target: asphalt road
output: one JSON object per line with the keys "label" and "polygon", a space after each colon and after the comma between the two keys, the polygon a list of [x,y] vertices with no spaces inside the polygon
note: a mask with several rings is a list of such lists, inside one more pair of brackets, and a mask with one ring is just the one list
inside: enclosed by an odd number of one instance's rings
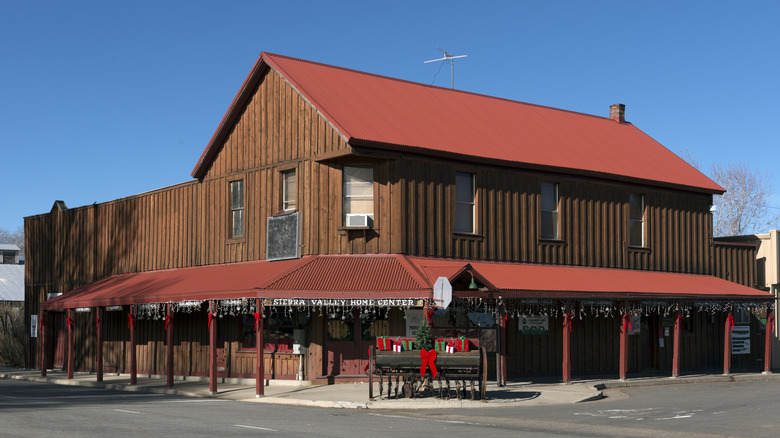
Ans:
{"label": "asphalt road", "polygon": [[671,385],[608,391],[606,400],[572,405],[464,410],[396,411],[304,408],[209,399],[143,394],[0,379],[0,437],[137,436],[195,437],[232,436],[308,436],[357,437],[380,436],[409,437],[431,436],[474,437],[491,436],[555,437],[568,436],[759,436],[780,437],[780,382]]}

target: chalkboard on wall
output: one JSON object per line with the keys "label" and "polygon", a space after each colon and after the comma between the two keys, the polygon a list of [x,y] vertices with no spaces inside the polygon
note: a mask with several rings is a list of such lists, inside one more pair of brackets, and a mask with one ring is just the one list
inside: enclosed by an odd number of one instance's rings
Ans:
{"label": "chalkboard on wall", "polygon": [[267,236],[266,259],[269,261],[300,258],[300,227],[299,212],[292,213],[269,217],[267,221]]}

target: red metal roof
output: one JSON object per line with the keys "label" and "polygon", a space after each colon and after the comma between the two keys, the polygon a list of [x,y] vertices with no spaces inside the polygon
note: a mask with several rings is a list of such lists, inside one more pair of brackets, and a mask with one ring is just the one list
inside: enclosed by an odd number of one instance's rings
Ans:
{"label": "red metal roof", "polygon": [[215,265],[125,274],[106,277],[47,301],[41,305],[44,310],[84,307],[153,303],[192,300],[223,299],[257,297],[257,291],[254,287],[258,282],[271,277],[301,261],[299,259],[273,262],[265,261]]}
{"label": "red metal roof", "polygon": [[384,254],[382,255],[323,255],[310,257],[306,260],[258,286],[258,295],[266,297],[293,297],[297,298],[326,297],[340,297],[431,298],[432,286],[408,260],[405,256],[397,254]]}
{"label": "red metal roof", "polygon": [[495,289],[494,293],[520,297],[567,297],[576,298],[599,297],[614,299],[627,298],[642,298],[707,299],[769,300],[773,299],[771,294],[712,276],[678,273],[618,269],[527,264],[472,262],[473,269],[489,280]]}
{"label": "red metal roof", "polygon": [[488,290],[478,291],[455,291],[454,296],[502,296],[508,298],[549,298],[572,299],[602,298],[611,299],[646,299],[747,300],[768,301],[774,299],[771,294],[711,276],[634,270],[432,258],[382,254],[378,255],[325,255],[307,256],[301,259],[270,262],[264,261],[196,267],[111,276],[94,282],[43,303],[44,310],[86,307],[216,299],[244,298],[432,298],[432,286],[440,275],[452,282],[465,275],[472,275]]}
{"label": "red metal roof", "polygon": [[461,91],[420,84],[263,52],[193,171],[193,176],[201,178],[221,146],[221,139],[231,128],[230,123],[242,109],[242,103],[269,66],[278,72],[314,106],[351,145],[415,151],[430,154],[443,154],[465,158],[496,160],[507,165],[521,166],[609,178],[636,180],[648,183],[677,186],[710,193],[723,193],[721,187],[630,123],[619,123],[611,119]]}

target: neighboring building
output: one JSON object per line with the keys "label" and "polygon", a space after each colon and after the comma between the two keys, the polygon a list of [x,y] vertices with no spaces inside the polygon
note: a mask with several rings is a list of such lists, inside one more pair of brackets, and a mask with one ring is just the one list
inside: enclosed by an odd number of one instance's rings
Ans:
{"label": "neighboring building", "polygon": [[19,247],[13,244],[0,243],[0,302],[13,302],[22,305],[25,299],[24,290],[24,273],[23,258],[22,253]]}
{"label": "neighboring building", "polygon": [[[478,337],[502,375],[611,373],[651,369],[669,371],[731,368],[730,337],[723,335],[734,309],[764,312],[772,296],[751,288],[750,275],[740,271],[756,254],[712,244],[712,197],[723,189],[625,120],[625,106],[613,104],[606,118],[430,86],[264,53],[251,71],[193,170],[194,181],[113,201],[70,209],[58,200],[49,213],[25,218],[27,309],[47,322],[45,334],[29,344],[29,363],[62,366],[69,361],[76,369],[244,377],[255,375],[259,364],[267,377],[325,381],[360,378],[375,336],[407,336],[433,302],[433,284],[443,276],[453,288],[451,306],[433,313],[434,335]],[[764,350],[756,335],[757,319],[748,315],[749,337],[734,357],[734,368],[757,369]],[[737,271],[722,268],[737,259]]]}
{"label": "neighboring building", "polygon": [[0,243],[0,264],[24,264],[24,256],[21,250],[17,245],[13,244],[4,243]]}
{"label": "neighboring building", "polygon": [[[756,268],[754,285],[759,289],[769,292],[775,299],[775,309],[780,303],[780,231],[772,230],[767,233],[751,235],[716,238],[716,244],[752,246],[756,249],[755,254]],[[776,324],[772,324],[773,331],[772,366],[776,367],[780,362],[780,342],[778,338],[780,334]],[[761,322],[766,323],[765,317]]]}

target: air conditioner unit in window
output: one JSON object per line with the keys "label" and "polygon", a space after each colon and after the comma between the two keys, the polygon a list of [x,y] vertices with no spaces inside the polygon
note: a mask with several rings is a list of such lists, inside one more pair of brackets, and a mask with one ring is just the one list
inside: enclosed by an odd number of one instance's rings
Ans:
{"label": "air conditioner unit in window", "polygon": [[366,214],[346,214],[346,222],[345,227],[371,227],[372,223],[372,219],[370,215]]}

